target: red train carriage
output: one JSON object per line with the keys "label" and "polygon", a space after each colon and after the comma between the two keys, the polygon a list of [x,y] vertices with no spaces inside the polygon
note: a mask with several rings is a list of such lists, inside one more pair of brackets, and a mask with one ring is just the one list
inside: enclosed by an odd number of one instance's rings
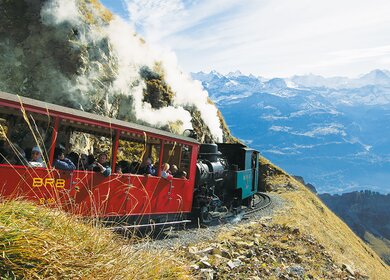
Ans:
{"label": "red train carriage", "polygon": [[[14,160],[9,160],[6,155],[2,155],[3,162],[0,166],[0,196],[7,198],[23,197],[41,204],[58,206],[73,213],[85,216],[97,216],[110,219],[119,217],[134,218],[138,224],[140,218],[152,219],[156,222],[168,219],[180,220],[186,214],[191,212],[199,144],[194,139],[139,125],[26,98],[0,92],[0,106],[1,144],[14,153]],[[55,147],[63,145],[67,154],[77,148],[80,154],[83,148],[101,145],[109,155],[113,172],[108,178],[97,172],[80,170],[63,171],[52,168]],[[165,162],[177,165],[179,169],[187,173],[187,177],[168,180],[161,177],[159,167],[157,176],[147,176],[140,174],[121,174],[115,173],[117,162],[127,162],[137,169],[148,157],[154,157],[160,166]],[[32,168],[25,165],[22,148],[37,146],[37,142],[41,148],[47,168]],[[88,152],[96,154],[96,149]],[[88,143],[95,140],[94,146]]]}

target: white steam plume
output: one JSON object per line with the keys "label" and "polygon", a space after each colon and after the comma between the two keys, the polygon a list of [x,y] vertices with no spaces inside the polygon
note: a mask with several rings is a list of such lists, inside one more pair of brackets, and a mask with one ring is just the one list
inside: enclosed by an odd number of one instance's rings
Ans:
{"label": "white steam plume", "polygon": [[[112,70],[115,74],[113,83],[104,85],[106,96],[120,94],[131,96],[133,100],[133,108],[128,109],[134,111],[136,118],[152,125],[161,127],[179,121],[183,123],[182,130],[192,128],[190,112],[184,108],[194,106],[200,111],[202,119],[209,128],[216,141],[222,141],[222,133],[216,107],[208,102],[208,93],[202,89],[200,83],[194,81],[180,70],[176,60],[176,56],[172,53],[158,53],[150,48],[135,32],[129,23],[116,16],[107,24],[97,25],[90,25],[86,28],[80,27],[83,23],[79,9],[80,2],[76,0],[51,0],[44,5],[41,12],[42,22],[47,25],[57,25],[66,22],[79,27],[80,32],[78,40],[82,44],[98,45],[100,41],[107,40],[109,45],[111,57],[105,62],[95,61],[88,71],[81,71],[75,82],[72,82],[72,89],[77,89],[82,92],[95,92],[96,82],[100,83],[101,70],[107,68],[107,61],[116,61],[116,67]],[[153,70],[157,61],[162,63],[165,79],[175,94],[173,105],[159,109],[152,108],[150,103],[144,102],[144,92],[146,85],[140,75],[140,69],[145,66]],[[101,50],[100,55],[104,57],[106,56]],[[109,109],[109,103],[105,106]]]}
{"label": "white steam plume", "polygon": [[46,2],[42,8],[41,12],[41,16],[43,23],[48,24],[52,23],[56,24],[60,24],[64,22],[68,22],[72,24],[79,24],[80,22],[79,11],[75,0],[65,0],[67,1],[59,0],[53,0]]}

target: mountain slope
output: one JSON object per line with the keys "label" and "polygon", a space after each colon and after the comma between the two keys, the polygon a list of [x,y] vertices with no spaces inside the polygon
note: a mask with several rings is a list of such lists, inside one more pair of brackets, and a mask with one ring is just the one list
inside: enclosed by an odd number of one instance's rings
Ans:
{"label": "mountain slope", "polygon": [[[276,185],[279,190],[280,194],[287,202],[287,209],[278,213],[274,219],[276,223],[286,224],[292,227],[297,227],[303,232],[314,236],[317,241],[324,246],[326,250],[334,257],[337,262],[348,265],[368,274],[371,279],[387,279],[390,272],[389,267],[377,256],[375,252],[358,237],[354,234],[350,228],[336,216],[333,212],[329,210],[317,196],[297,181],[279,169],[278,172],[273,172],[273,175],[266,179],[266,183],[272,190]],[[284,189],[291,190],[286,192]]]}
{"label": "mountain slope", "polygon": [[345,221],[357,235],[371,245],[374,250],[385,260],[387,264],[390,264],[390,223],[388,218],[390,215],[390,210],[388,206],[390,205],[390,195],[382,195],[378,193],[374,193],[369,191],[359,192],[345,193],[341,195],[320,194],[319,196],[329,208]]}

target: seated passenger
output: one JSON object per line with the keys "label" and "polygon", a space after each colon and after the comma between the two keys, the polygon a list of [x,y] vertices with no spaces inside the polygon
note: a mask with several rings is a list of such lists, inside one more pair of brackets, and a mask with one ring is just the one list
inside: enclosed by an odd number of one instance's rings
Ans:
{"label": "seated passenger", "polygon": [[74,163],[68,158],[65,157],[63,148],[58,147],[56,149],[55,147],[54,156],[53,167],[57,168],[55,169],[63,170],[72,171],[76,169],[76,167]]}
{"label": "seated passenger", "polygon": [[131,174],[136,174],[140,173],[141,166],[140,162],[134,161],[130,164],[129,170]]}
{"label": "seated passenger", "polygon": [[152,161],[151,158],[147,158],[146,163],[146,164],[143,169],[143,174],[148,175],[156,176],[157,175],[157,171],[153,164],[152,165]]}
{"label": "seated passenger", "polygon": [[178,178],[178,168],[174,163],[170,168],[170,172],[174,178]]}
{"label": "seated passenger", "polygon": [[32,148],[31,153],[31,158],[29,162],[28,161],[28,166],[31,167],[35,168],[38,167],[46,167],[46,166],[42,159],[41,152],[38,146],[36,146]]}
{"label": "seated passenger", "polygon": [[[76,166],[78,165],[79,159],[80,158],[78,153],[74,152],[70,152],[66,157]],[[62,148],[63,150],[65,149],[63,148]]]}
{"label": "seated passenger", "polygon": [[89,166],[88,161],[88,155],[84,154],[81,154],[81,155],[78,162],[78,170],[87,170],[88,166]]}
{"label": "seated passenger", "polygon": [[0,141],[0,164],[22,165],[26,163],[25,152],[16,144],[11,144],[10,142]]}
{"label": "seated passenger", "polygon": [[122,161],[117,162],[116,168],[120,167],[121,169],[122,174],[126,173],[130,173],[131,167],[130,162],[125,160],[120,160]]}
{"label": "seated passenger", "polygon": [[182,170],[179,178],[183,179],[187,179],[187,172],[183,170],[183,172]]}
{"label": "seated passenger", "polygon": [[115,169],[115,173],[119,174],[123,174],[122,169],[122,167],[118,165],[117,165]]}
{"label": "seated passenger", "polygon": [[111,169],[110,164],[107,160],[108,158],[106,153],[101,153],[98,158],[98,161],[96,161],[89,166],[88,170],[92,170],[93,171],[102,173],[103,176],[108,177],[111,173]]}
{"label": "seated passenger", "polygon": [[173,177],[169,170],[170,169],[170,165],[168,163],[164,163],[162,169],[161,173],[161,177],[168,180],[172,180],[173,178]]}

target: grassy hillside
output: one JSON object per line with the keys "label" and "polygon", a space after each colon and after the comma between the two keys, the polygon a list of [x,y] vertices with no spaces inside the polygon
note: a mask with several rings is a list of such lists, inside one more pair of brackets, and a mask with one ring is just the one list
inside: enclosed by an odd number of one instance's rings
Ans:
{"label": "grassy hillside", "polygon": [[390,240],[389,240],[385,238],[379,238],[375,236],[369,232],[365,232],[364,237],[364,239],[383,260],[388,264],[390,263]]}
{"label": "grassy hillside", "polygon": [[349,265],[374,279],[389,279],[390,269],[369,246],[364,243],[360,238],[356,236],[348,226],[323,204],[317,196],[307,189],[300,183],[286,174],[282,173],[268,178],[269,183],[276,182],[279,186],[284,183],[288,189],[294,188],[294,191],[280,191],[281,197],[285,199],[288,203],[287,209],[279,213],[274,218],[275,223],[287,224],[294,227],[298,227],[302,232],[314,236],[334,258],[337,262]]}
{"label": "grassy hillside", "polygon": [[0,271],[1,279],[144,279],[186,279],[186,270],[182,268],[174,258],[162,251],[152,255],[149,251],[141,250],[134,250],[123,240],[106,229],[98,228],[56,210],[38,207],[26,202],[0,202]]}

